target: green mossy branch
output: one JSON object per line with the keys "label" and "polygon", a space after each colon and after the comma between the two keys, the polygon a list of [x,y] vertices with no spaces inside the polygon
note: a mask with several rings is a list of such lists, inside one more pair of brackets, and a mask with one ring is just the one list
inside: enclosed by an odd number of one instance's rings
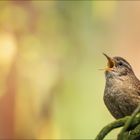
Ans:
{"label": "green mossy branch", "polygon": [[[124,138],[124,134],[128,129],[131,125],[131,124],[136,116],[140,111],[140,104],[135,110],[131,116],[132,117],[128,118],[124,126],[118,136],[118,140],[125,140],[126,139],[126,135]],[[131,131],[130,130],[130,132],[131,132]],[[128,133],[128,135],[129,135],[129,134]],[[128,137],[129,139],[129,136]]]}
{"label": "green mossy branch", "polygon": [[116,120],[113,122],[109,124],[102,129],[97,136],[95,140],[103,140],[107,134],[111,132],[114,129],[121,127],[123,127],[119,134],[118,135],[118,140],[137,140],[138,136],[140,139],[140,112],[139,114],[140,110],[140,104],[136,109],[131,116],[129,116]]}

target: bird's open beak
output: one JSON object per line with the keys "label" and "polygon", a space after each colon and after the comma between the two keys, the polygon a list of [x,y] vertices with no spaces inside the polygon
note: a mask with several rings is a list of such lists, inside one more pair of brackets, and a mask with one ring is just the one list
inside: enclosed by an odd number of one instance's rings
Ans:
{"label": "bird's open beak", "polygon": [[102,54],[107,58],[108,62],[107,64],[107,68],[105,68],[105,71],[112,71],[115,64],[115,63],[112,58],[107,55],[104,53]]}

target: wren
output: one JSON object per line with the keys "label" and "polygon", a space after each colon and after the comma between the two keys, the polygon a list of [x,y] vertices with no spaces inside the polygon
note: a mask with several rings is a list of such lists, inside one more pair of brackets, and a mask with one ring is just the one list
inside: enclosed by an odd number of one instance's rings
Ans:
{"label": "wren", "polygon": [[105,70],[106,85],[105,86],[104,95],[103,100],[104,98],[104,102],[110,113],[117,119],[127,116],[131,115],[136,108],[140,102],[140,82],[139,80],[134,73],[132,68],[131,66],[124,58],[120,57],[112,57],[112,58],[105,54],[104,54],[108,61],[107,67]]}

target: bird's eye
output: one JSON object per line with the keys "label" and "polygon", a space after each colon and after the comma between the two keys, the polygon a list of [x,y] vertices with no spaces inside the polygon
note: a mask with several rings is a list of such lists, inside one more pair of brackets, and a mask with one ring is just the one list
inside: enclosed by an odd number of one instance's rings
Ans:
{"label": "bird's eye", "polygon": [[124,64],[121,62],[118,63],[120,67],[121,66]]}

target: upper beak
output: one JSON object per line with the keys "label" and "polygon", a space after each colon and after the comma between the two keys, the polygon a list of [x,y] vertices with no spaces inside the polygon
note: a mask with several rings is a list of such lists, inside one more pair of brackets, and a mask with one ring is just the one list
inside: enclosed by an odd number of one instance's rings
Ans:
{"label": "upper beak", "polygon": [[104,53],[102,54],[107,58],[108,62],[107,65],[108,67],[104,70],[108,71],[111,71],[113,68],[115,64],[115,63],[112,58],[107,55]]}

